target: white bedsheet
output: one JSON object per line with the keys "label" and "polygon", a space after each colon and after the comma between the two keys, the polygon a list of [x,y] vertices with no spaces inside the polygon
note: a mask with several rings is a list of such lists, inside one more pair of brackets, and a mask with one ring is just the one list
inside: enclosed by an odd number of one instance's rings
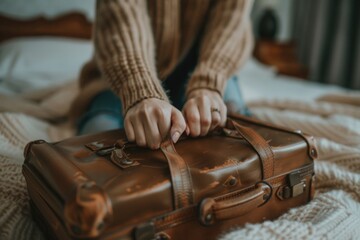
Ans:
{"label": "white bedsheet", "polygon": [[239,78],[240,85],[245,101],[249,102],[261,99],[264,100],[273,100],[275,99],[282,100],[311,101],[325,94],[336,93],[343,93],[348,91],[336,86],[326,85],[317,83],[306,80],[284,75],[278,75],[273,68],[260,63],[252,57],[237,74]]}

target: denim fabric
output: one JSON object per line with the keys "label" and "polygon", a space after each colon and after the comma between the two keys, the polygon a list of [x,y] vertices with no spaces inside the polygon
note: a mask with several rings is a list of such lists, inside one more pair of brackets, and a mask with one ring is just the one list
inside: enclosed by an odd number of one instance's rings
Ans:
{"label": "denim fabric", "polygon": [[[124,123],[120,99],[109,89],[98,94],[92,101],[88,110],[80,120],[78,124],[78,134],[86,134],[113,129],[122,128]],[[242,98],[238,83],[238,78],[235,76],[228,80],[224,94],[224,102],[232,102],[236,107],[238,112],[245,115],[250,115],[248,110]],[[178,94],[173,98],[170,91],[170,97],[173,105],[181,110],[185,102],[185,83],[178,87],[178,88],[182,94]],[[163,86],[166,88],[166,81]]]}
{"label": "denim fabric", "polygon": [[245,103],[239,84],[239,80],[237,76],[234,76],[228,80],[226,86],[223,98],[225,103],[231,103],[231,105],[235,107],[235,112],[242,114],[246,116],[251,116],[251,114]]}
{"label": "denim fabric", "polygon": [[120,99],[110,90],[106,90],[101,92],[92,100],[88,109],[84,115],[80,119],[77,125],[78,134],[80,135],[94,133],[119,128],[123,128],[123,123],[122,108]]}

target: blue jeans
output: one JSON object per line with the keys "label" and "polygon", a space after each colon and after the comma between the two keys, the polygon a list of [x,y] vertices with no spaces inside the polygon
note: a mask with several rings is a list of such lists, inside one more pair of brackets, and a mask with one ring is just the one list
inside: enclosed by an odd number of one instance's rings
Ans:
{"label": "blue jeans", "polygon": [[[122,108],[120,99],[109,89],[98,94],[92,101],[87,111],[80,120],[78,124],[78,135],[87,134],[114,129],[123,128],[124,122]],[[235,76],[228,80],[224,95],[224,99],[225,103],[231,103],[236,107],[236,111],[242,114],[249,116],[250,114],[242,98],[242,95],[238,83],[238,78]],[[170,97],[174,106],[181,110],[185,102],[185,83],[180,86],[181,93],[172,98],[170,91]],[[166,82],[165,80],[164,86],[166,89]]]}

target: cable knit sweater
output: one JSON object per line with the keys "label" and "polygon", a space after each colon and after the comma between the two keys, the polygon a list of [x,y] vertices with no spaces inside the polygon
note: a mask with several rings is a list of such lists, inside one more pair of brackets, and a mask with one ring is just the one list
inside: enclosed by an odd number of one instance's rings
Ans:
{"label": "cable knit sweater", "polygon": [[94,80],[103,79],[121,99],[123,105],[124,113],[135,104],[146,98],[156,98],[168,101],[167,96],[162,87],[161,83],[174,69],[189,50],[198,34],[202,31],[200,50],[198,63],[188,82],[186,94],[195,89],[206,88],[223,93],[226,81],[241,65],[250,54],[253,46],[249,16],[253,0],[147,0],[98,0],[96,7],[96,21],[94,34],[95,52],[95,59],[86,65],[81,73],[80,85],[83,90],[73,107],[73,112],[78,113],[86,107],[92,97],[106,86]]}

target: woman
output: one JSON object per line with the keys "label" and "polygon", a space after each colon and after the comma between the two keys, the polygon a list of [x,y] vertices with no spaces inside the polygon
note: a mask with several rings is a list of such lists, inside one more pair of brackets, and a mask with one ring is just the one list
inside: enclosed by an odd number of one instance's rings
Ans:
{"label": "woman", "polygon": [[[224,125],[226,120],[227,108],[223,98],[226,86],[229,92],[237,88],[236,80],[230,79],[231,84],[226,85],[229,79],[244,62],[250,54],[253,47],[250,22],[251,0],[220,0],[216,1],[198,0],[98,0],[96,7],[96,21],[94,33],[95,57],[83,68],[80,83],[82,91],[73,105],[73,115],[78,116],[87,109],[85,114],[80,118],[79,129],[81,134],[124,126],[128,141],[134,141],[140,146],[145,146],[155,149],[159,148],[162,140],[169,135],[175,144],[183,132],[194,137],[203,136],[216,127]],[[112,91],[106,89],[110,86]]]}

